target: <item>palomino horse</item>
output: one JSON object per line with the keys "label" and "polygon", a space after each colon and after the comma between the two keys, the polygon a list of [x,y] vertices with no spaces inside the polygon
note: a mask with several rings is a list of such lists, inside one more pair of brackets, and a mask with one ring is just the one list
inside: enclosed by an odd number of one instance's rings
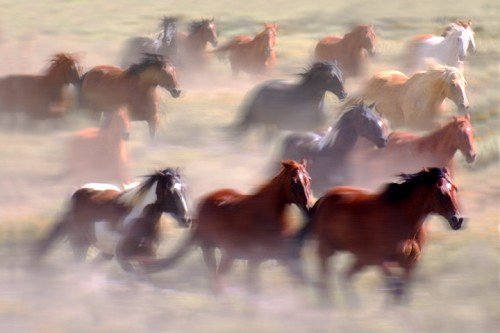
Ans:
{"label": "palomino horse", "polygon": [[15,124],[18,113],[24,113],[30,120],[37,120],[60,117],[64,115],[67,110],[63,96],[64,88],[69,84],[77,85],[80,79],[79,65],[76,59],[72,55],[60,53],[52,57],[50,66],[43,75],[10,75],[0,79],[0,112],[9,113],[13,124]]}
{"label": "palomino horse", "polygon": [[212,17],[212,19],[205,19],[198,21],[193,21],[189,27],[189,34],[180,33],[178,36],[180,61],[179,66],[189,71],[202,70],[206,68],[208,61],[206,51],[207,42],[209,43],[214,47],[218,46],[217,31],[215,21]]}
{"label": "palomino horse", "polygon": [[[248,286],[251,291],[257,291],[258,285],[257,269],[262,261],[274,259],[280,261],[288,267],[296,277],[302,278],[300,267],[290,248],[292,237],[287,235],[287,231],[290,225],[285,213],[285,207],[290,204],[294,204],[307,211],[311,197],[310,188],[310,179],[304,164],[300,164],[293,161],[283,161],[282,169],[276,176],[254,193],[247,195],[242,194],[232,189],[222,189],[208,195],[199,204],[198,217],[193,226],[191,235],[188,239],[172,256],[143,263],[141,268],[147,272],[157,272],[170,266],[187,253],[194,246],[200,246],[203,252],[204,260],[209,270],[213,291],[218,292],[222,291],[221,279],[228,273],[235,259],[248,260]],[[218,266],[215,254],[216,249],[221,250],[221,259]]]}
{"label": "palomino horse", "polygon": [[150,137],[154,138],[158,129],[159,121],[158,105],[156,87],[160,86],[169,91],[172,97],[176,98],[180,95],[174,66],[167,62],[163,61],[161,57],[156,55],[146,55],[140,63],[132,65],[125,71],[117,67],[104,65],[95,67],[82,76],[81,87],[81,96],[82,104],[90,109],[95,113],[113,111],[122,106],[127,106],[132,121],[146,121],[149,126]]}
{"label": "palomino horse", "polygon": [[347,95],[344,89],[342,73],[336,63],[319,62],[314,64],[305,72],[301,74],[302,78],[300,82],[293,83],[282,80],[274,80],[266,82],[257,87],[244,106],[241,119],[237,126],[237,130],[243,132],[255,125],[266,125],[275,129],[300,130],[312,130],[324,124],[325,118],[323,104],[325,93],[329,91],[336,95],[342,101]]}
{"label": "palomino horse", "polygon": [[180,226],[187,227],[190,223],[186,197],[181,177],[176,170],[168,168],[145,177],[145,180],[135,187],[123,192],[115,186],[108,184],[88,184],[80,188],[72,195],[68,206],[46,237],[39,241],[35,247],[34,260],[38,261],[47,252],[57,239],[63,236],[67,236],[77,261],[85,260],[88,248],[93,244],[100,252],[99,259],[110,259],[116,254],[125,270],[128,270],[126,259],[131,258],[154,256],[159,238],[159,219],[163,212],[171,214],[178,222]]}
{"label": "palomino horse", "polygon": [[476,157],[476,153],[473,130],[469,115],[456,118],[443,127],[428,134],[421,136],[412,133],[395,131],[389,135],[386,148],[381,150],[374,150],[363,144],[356,146],[353,151],[349,169],[354,176],[354,184],[367,188],[371,188],[386,182],[395,175],[401,173],[413,173],[425,167],[447,167],[453,174],[453,157],[458,150],[464,155],[467,162],[472,164]]}
{"label": "palomino horse", "polygon": [[409,78],[399,71],[388,71],[380,72],[370,79],[357,97],[346,103],[349,104],[358,99],[375,102],[377,110],[390,121],[392,127],[399,127],[404,126],[419,129],[435,128],[439,126],[438,118],[444,110],[444,102],[447,97],[457,105],[459,111],[463,113],[468,109],[469,105],[465,90],[466,82],[460,70],[452,67],[437,65],[427,71],[417,73]]}
{"label": "palomino horse", "polygon": [[318,42],[315,49],[315,58],[320,61],[330,61],[337,60],[341,69],[346,77],[353,77],[361,74],[366,57],[365,51],[371,56],[375,56],[375,51],[376,35],[372,25],[361,25],[356,27],[349,33],[342,37],[333,35],[325,37]]}
{"label": "palomino horse", "polygon": [[259,74],[267,72],[275,63],[276,59],[275,44],[277,24],[265,24],[265,29],[254,37],[246,35],[238,35],[225,45],[218,48],[212,51],[218,53],[229,53],[229,59],[232,71],[234,75],[238,75],[239,71],[243,71],[252,74]]}
{"label": "palomino horse", "polygon": [[177,25],[178,18],[164,16],[161,21],[160,26],[162,30],[160,34],[154,39],[147,37],[133,37],[128,39],[125,43],[123,54],[122,53],[121,67],[125,69],[132,65],[132,64],[140,62],[144,54],[157,54],[177,65],[178,58]]}
{"label": "palomino horse", "polygon": [[[412,175],[402,175],[403,183],[390,183],[379,193],[372,193],[352,187],[338,187],[331,190],[317,201],[310,213],[311,217],[310,222],[318,238],[318,254],[320,266],[320,296],[323,301],[329,301],[330,293],[328,280],[330,271],[328,259],[336,253],[346,251],[356,256],[354,261],[347,271],[343,281],[349,287],[352,277],[366,266],[375,265],[381,267],[396,300],[400,300],[404,294],[412,273],[418,261],[424,238],[423,224],[429,214],[438,214],[447,219],[452,229],[457,230],[461,228],[463,220],[459,212],[456,195],[457,189],[450,179],[446,169],[431,168]],[[401,277],[392,269],[394,266],[402,268],[404,272]]]}
{"label": "palomino horse", "polygon": [[350,171],[346,166],[351,151],[359,137],[365,138],[379,148],[386,146],[387,139],[381,118],[373,108],[373,105],[366,107],[362,102],[344,113],[335,125],[335,130],[331,129],[325,135],[319,135],[311,132],[305,133],[293,133],[287,136],[283,142],[279,159],[289,159],[298,160],[305,159],[308,163],[309,172],[312,178],[312,189],[317,197],[332,186],[348,184]]}
{"label": "palomino horse", "polygon": [[128,161],[128,155],[125,141],[129,139],[129,125],[128,116],[124,108],[118,111],[106,113],[105,119],[101,128],[87,128],[76,133],[72,136],[67,145],[67,167],[73,179],[73,183],[79,186],[91,181],[96,182],[116,182],[122,186],[129,181],[127,169]]}
{"label": "palomino horse", "polygon": [[407,72],[413,73],[419,70],[423,70],[427,68],[429,64],[433,62],[458,68],[463,70],[463,64],[467,56],[467,51],[475,52],[476,50],[473,30],[472,30],[470,22],[465,28],[465,24],[450,24],[445,31],[444,36],[422,35],[413,38],[410,42],[405,53],[406,67]]}

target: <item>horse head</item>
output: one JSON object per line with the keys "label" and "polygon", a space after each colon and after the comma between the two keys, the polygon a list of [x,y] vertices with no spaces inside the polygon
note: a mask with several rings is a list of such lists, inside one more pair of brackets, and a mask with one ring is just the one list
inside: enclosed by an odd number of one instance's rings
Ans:
{"label": "horse head", "polygon": [[217,47],[218,43],[217,30],[214,17],[211,19],[205,19],[198,21],[191,22],[190,29],[191,34],[198,34],[201,41],[208,42],[214,47]]}
{"label": "horse head", "polygon": [[132,65],[127,69],[126,73],[139,76],[139,81],[141,84],[152,85],[159,85],[169,91],[172,97],[176,98],[180,96],[181,91],[178,87],[178,82],[176,76],[176,71],[174,66],[168,62],[164,61],[162,56],[155,54],[145,54],[145,56],[140,63]]}
{"label": "horse head", "polygon": [[[361,102],[350,110],[346,112],[346,120],[348,120],[351,126],[358,135],[365,138],[375,144],[379,148],[385,147],[387,143],[387,136],[384,121],[375,109],[375,103],[368,106]],[[339,122],[339,126],[345,126],[340,121]]]}
{"label": "horse head", "polygon": [[344,81],[343,77],[342,72],[336,61],[331,62],[317,62],[312,65],[309,70],[301,74],[306,82],[312,82],[316,83],[322,87],[319,89],[324,89],[324,91],[329,91],[336,95],[342,102],[347,96],[347,94],[344,89]]}
{"label": "horse head", "polygon": [[265,24],[265,28],[263,32],[261,32],[257,37],[256,35],[256,39],[261,38],[263,42],[262,42],[264,54],[265,54],[266,58],[271,56],[274,50],[275,46],[277,24]]}
{"label": "horse head", "polygon": [[442,82],[444,85],[444,92],[445,96],[451,99],[457,106],[460,112],[464,113],[469,107],[469,102],[465,91],[466,81],[459,69],[452,67],[448,67],[446,66],[438,70],[442,72]]}
{"label": "horse head", "polygon": [[177,33],[177,24],[178,18],[174,17],[170,17],[164,16],[161,20],[160,26],[163,30],[162,41],[165,46],[169,46],[171,44],[175,37]]}
{"label": "horse head", "polygon": [[167,168],[161,171],[158,171],[155,175],[157,179],[156,195],[158,205],[159,203],[163,212],[170,214],[175,218],[181,227],[189,227],[191,222],[190,213],[187,202],[185,187],[178,169]]}
{"label": "horse head", "polygon": [[51,60],[51,64],[47,72],[47,76],[58,76],[64,84],[71,84],[75,85],[79,84],[80,80],[81,73],[81,69],[77,60],[74,56],[64,53],[58,53],[53,56]]}
{"label": "horse head", "polygon": [[454,139],[460,152],[464,155],[468,163],[473,163],[477,156],[475,145],[474,134],[472,126],[470,122],[470,118],[469,114],[464,115],[466,116],[456,117],[452,123],[452,127],[454,131]]}
{"label": "horse head", "polygon": [[361,47],[366,50],[368,54],[372,57],[376,55],[376,46],[375,48],[376,40],[376,35],[372,25],[362,25],[357,27],[354,31],[357,32],[358,37],[361,43]]}
{"label": "horse head", "polygon": [[311,187],[310,183],[311,179],[306,169],[306,163],[304,160],[300,163],[291,160],[281,162],[283,168],[281,173],[277,177],[282,177],[283,182],[288,198],[288,202],[296,205],[306,210],[310,207],[310,203],[312,196]]}

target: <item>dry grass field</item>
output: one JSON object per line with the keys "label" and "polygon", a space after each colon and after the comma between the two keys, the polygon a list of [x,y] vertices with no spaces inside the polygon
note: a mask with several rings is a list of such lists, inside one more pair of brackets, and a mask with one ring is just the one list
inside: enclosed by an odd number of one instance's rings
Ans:
{"label": "dry grass field", "polygon": [[[500,119],[500,4],[494,0],[416,1],[360,1],[234,0],[94,1],[73,0],[1,1],[0,8],[0,75],[11,73],[36,73],[46,66],[46,61],[55,51],[77,52],[85,69],[98,64],[117,63],[124,40],[131,36],[155,33],[158,20],[162,15],[178,15],[182,17],[181,31],[189,20],[215,16],[221,43],[236,34],[258,32],[265,21],[279,23],[277,42],[279,62],[271,76],[295,79],[294,75],[309,64],[315,42],[326,34],[343,34],[355,23],[373,23],[379,37],[378,54],[371,63],[370,71],[400,68],[404,44],[411,36],[422,33],[439,33],[444,25],[457,17],[473,19],[478,52],[466,64],[467,88],[480,156],[475,164],[469,167],[459,156],[457,180],[463,209],[469,218],[466,229],[452,232],[440,218],[429,219],[430,239],[416,274],[409,305],[396,307],[386,305],[380,271],[371,268],[358,277],[356,284],[362,305],[355,309],[347,307],[340,289],[335,289],[335,305],[331,308],[318,308],[313,289],[295,286],[281,267],[272,262],[265,264],[261,272],[263,292],[259,297],[248,298],[243,289],[245,266],[239,263],[228,280],[228,294],[222,299],[210,295],[200,252],[194,252],[177,268],[153,276],[154,286],[139,283],[123,272],[114,261],[97,268],[74,265],[68,244],[62,243],[46,259],[42,268],[33,271],[25,267],[28,246],[49,227],[73,189],[66,179],[56,177],[64,170],[63,153],[64,142],[71,132],[94,124],[77,110],[56,128],[50,123],[42,123],[33,132],[8,128],[0,118],[0,332],[372,332],[497,332],[500,326],[500,241],[499,216],[500,178],[498,142]],[[209,74],[191,82],[181,81],[183,96],[175,100],[163,93],[161,106],[162,122],[159,138],[155,144],[149,143],[146,124],[133,122],[130,145],[131,174],[140,175],[164,166],[180,166],[185,176],[193,206],[201,195],[219,187],[232,187],[248,192],[265,179],[268,165],[280,140],[263,144],[256,132],[243,141],[233,141],[226,128],[238,117],[238,108],[248,90],[263,79],[243,75],[237,80],[232,78],[228,63],[213,58]],[[186,233],[165,216],[163,254],[168,252]],[[313,281],[317,275],[312,248],[306,248],[307,273]],[[338,101],[329,95],[327,102],[332,120],[338,116]],[[346,255],[335,259],[335,271],[340,272],[350,257]],[[355,92],[363,80],[351,80],[347,92]]]}

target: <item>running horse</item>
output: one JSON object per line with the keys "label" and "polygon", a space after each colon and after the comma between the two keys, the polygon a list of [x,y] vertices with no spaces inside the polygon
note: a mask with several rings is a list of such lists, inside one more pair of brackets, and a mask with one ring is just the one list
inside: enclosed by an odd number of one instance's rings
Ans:
{"label": "running horse", "polygon": [[88,184],[74,192],[60,219],[55,223],[47,235],[36,244],[33,255],[33,261],[38,262],[49,250],[58,238],[67,237],[77,261],[85,261],[89,246],[94,246],[100,251],[96,260],[109,260],[116,255],[120,263],[126,271],[130,270],[128,264],[128,260],[155,256],[156,251],[159,241],[159,221],[162,213],[169,213],[176,219],[181,227],[188,227],[190,222],[186,196],[182,179],[177,170],[168,168],[145,177],[143,181],[131,189],[122,191],[114,185],[94,183]]}
{"label": "running horse", "polygon": [[[457,189],[450,178],[446,169],[438,168],[429,168],[414,174],[401,174],[402,182],[388,184],[381,192],[373,193],[353,187],[338,187],[331,190],[317,201],[310,213],[309,229],[313,229],[318,239],[317,250],[320,268],[319,297],[326,303],[330,302],[329,274],[330,270],[329,258],[339,252],[349,252],[354,255],[354,260],[346,272],[342,282],[353,294],[352,283],[353,276],[367,266],[374,265],[380,267],[384,274],[395,301],[401,301],[411,280],[412,274],[418,262],[425,238],[424,223],[429,214],[438,214],[445,218],[453,230],[461,229],[464,219],[459,212],[456,193]],[[400,268],[404,271],[400,275],[395,268]]]}
{"label": "running horse", "polygon": [[405,53],[406,67],[407,72],[411,73],[428,68],[429,62],[433,62],[458,68],[463,71],[464,63],[469,51],[473,53],[476,51],[474,36],[474,32],[472,29],[472,22],[457,21],[457,23],[452,23],[448,25],[441,36],[427,35],[420,35],[413,38],[408,45]]}
{"label": "running horse", "polygon": [[293,83],[282,80],[274,80],[268,81],[257,87],[247,99],[242,111],[242,116],[235,129],[240,133],[246,132],[250,127],[261,125],[266,126],[270,129],[301,130],[312,130],[324,124],[326,118],[323,107],[326,91],[332,92],[342,101],[347,95],[344,89],[344,82],[342,73],[336,63],[316,62],[301,75],[302,79],[297,83]]}
{"label": "running horse", "polygon": [[303,159],[307,161],[309,172],[313,180],[312,189],[317,197],[333,186],[349,184],[351,176],[351,171],[348,165],[349,157],[359,138],[365,138],[370,144],[372,150],[374,145],[379,148],[384,148],[387,142],[387,137],[382,119],[375,110],[373,105],[368,106],[361,102],[344,113],[333,127],[323,135],[310,132],[304,133],[293,133],[287,136],[283,141],[279,160],[286,159],[299,160]]}
{"label": "running horse", "polygon": [[[252,194],[244,195],[232,189],[223,189],[213,192],[202,199],[199,205],[198,214],[191,230],[191,235],[172,255],[162,259],[145,261],[137,268],[144,272],[151,273],[163,270],[174,264],[185,255],[195,246],[200,246],[210,275],[212,290],[216,293],[222,292],[222,279],[230,270],[235,259],[242,259],[248,261],[248,273],[247,280],[249,291],[254,292],[258,291],[258,267],[263,261],[275,259],[287,266],[294,276],[302,280],[303,276],[299,265],[298,258],[294,257],[291,248],[291,241],[293,237],[286,234],[291,224],[285,213],[286,206],[294,204],[304,209],[308,209],[311,197],[310,186],[310,179],[304,164],[293,161],[282,161],[282,168],[278,174]],[[215,250],[220,249],[221,255],[220,263],[217,264]]]}
{"label": "running horse", "polygon": [[217,30],[214,18],[210,19],[205,19],[191,22],[188,34],[182,33],[178,34],[177,38],[179,45],[179,56],[181,61],[180,68],[193,72],[206,69],[208,61],[206,51],[207,42],[209,43],[214,47],[218,46]]}
{"label": "running horse", "polygon": [[389,120],[392,128],[405,126],[415,129],[434,129],[439,126],[439,118],[445,110],[444,105],[445,99],[450,98],[461,113],[465,113],[469,106],[465,88],[466,81],[461,71],[457,68],[440,65],[436,65],[426,71],[417,73],[410,77],[398,71],[387,71],[379,72],[370,79],[362,89],[361,93],[347,101],[346,106],[359,100],[375,102],[377,110]]}
{"label": "running horse", "polygon": [[81,130],[72,135],[67,144],[67,168],[72,178],[72,182],[80,186],[90,181],[97,182],[111,182],[123,185],[129,182],[127,169],[128,163],[128,155],[126,142],[129,138],[130,126],[126,109],[122,109],[114,112],[107,112],[104,118],[101,128],[89,128]]}
{"label": "running horse", "polygon": [[140,63],[135,64],[124,70],[117,67],[105,65],[95,67],[83,75],[80,85],[81,103],[95,114],[96,113],[113,111],[123,106],[127,106],[131,121],[146,121],[149,126],[149,131],[151,138],[155,137],[159,124],[158,99],[155,87],[159,86],[170,92],[173,98],[179,97],[181,92],[179,89],[174,66],[157,55],[146,54]]}
{"label": "running horse", "polygon": [[361,25],[356,27],[350,32],[342,37],[333,35],[322,38],[317,44],[315,50],[315,59],[319,61],[338,61],[339,65],[343,72],[346,78],[358,76],[362,73],[363,66],[366,61],[366,52],[370,56],[375,56],[376,35],[372,25]]}
{"label": "running horse", "polygon": [[425,135],[418,135],[410,132],[396,131],[389,134],[386,149],[374,150],[365,144],[355,145],[348,165],[354,180],[353,184],[366,188],[373,188],[389,180],[398,173],[414,173],[426,167],[446,167],[453,175],[454,168],[453,157],[459,150],[468,163],[473,163],[477,156],[474,137],[474,130],[470,121],[470,115],[456,117],[443,127]]}
{"label": "running horse", "polygon": [[15,125],[18,113],[23,113],[31,120],[39,120],[62,117],[67,111],[67,106],[65,105],[64,90],[69,84],[78,85],[80,78],[80,71],[78,62],[71,54],[59,53],[54,55],[50,61],[50,66],[43,75],[10,75],[0,79],[0,112],[9,114],[13,125]]}
{"label": "running horse", "polygon": [[267,72],[275,64],[276,60],[275,44],[277,24],[265,24],[265,29],[254,37],[246,35],[239,35],[233,38],[226,44],[212,51],[223,55],[229,52],[229,59],[233,75],[237,76],[240,70],[250,74],[261,74]]}
{"label": "running horse", "polygon": [[144,54],[156,54],[161,56],[165,59],[169,59],[175,66],[179,60],[177,34],[177,26],[178,18],[164,16],[161,20],[160,25],[161,31],[155,39],[147,37],[133,37],[128,39],[125,43],[121,64],[121,68],[127,68],[133,64],[139,62]]}

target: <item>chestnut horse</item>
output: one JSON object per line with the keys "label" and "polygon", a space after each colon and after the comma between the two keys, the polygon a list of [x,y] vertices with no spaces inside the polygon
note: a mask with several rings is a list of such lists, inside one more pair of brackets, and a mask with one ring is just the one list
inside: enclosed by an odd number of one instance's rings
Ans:
{"label": "chestnut horse", "polygon": [[[285,213],[285,206],[294,204],[307,211],[311,197],[310,186],[310,179],[304,164],[300,164],[293,161],[283,161],[281,170],[276,176],[254,193],[247,195],[242,194],[232,189],[221,189],[206,196],[199,205],[198,217],[194,224],[190,237],[172,256],[143,263],[140,269],[150,273],[165,269],[173,264],[187,253],[195,245],[201,247],[203,254],[204,260],[209,270],[213,291],[217,293],[222,291],[221,279],[228,273],[235,259],[248,260],[248,283],[249,291],[257,291],[258,285],[257,269],[262,261],[274,259],[286,265],[296,277],[302,278],[302,271],[298,265],[298,258],[293,257],[291,246],[292,237],[287,235],[290,225]],[[221,259],[218,266],[215,254],[216,249],[221,250]]]}
{"label": "chestnut horse", "polygon": [[[424,238],[423,224],[429,214],[438,214],[446,219],[453,230],[460,229],[464,220],[459,212],[456,194],[457,188],[452,182],[446,169],[430,168],[414,174],[402,175],[403,183],[390,183],[380,193],[372,193],[352,187],[338,187],[331,190],[317,201],[311,211],[311,223],[318,238],[317,250],[320,267],[319,293],[323,301],[329,301],[330,296],[329,281],[330,266],[328,260],[334,253],[346,251],[356,256],[354,261],[347,271],[343,281],[349,287],[352,277],[366,266],[375,265],[381,268],[393,293],[395,300],[399,301],[404,295],[412,273],[418,261]],[[394,266],[402,268],[404,272],[400,275],[392,269]]]}
{"label": "chestnut horse", "polygon": [[362,73],[363,66],[366,59],[365,50],[371,56],[375,56],[376,35],[372,25],[361,25],[356,27],[349,33],[342,37],[334,35],[328,36],[321,39],[316,46],[315,51],[315,59],[321,61],[330,61],[337,60],[346,78],[358,76]]}
{"label": "chestnut horse", "polygon": [[121,106],[127,106],[132,121],[147,121],[151,138],[155,137],[159,124],[159,117],[156,87],[159,86],[169,91],[173,98],[179,97],[181,91],[179,90],[174,66],[167,62],[157,55],[146,55],[140,63],[132,65],[125,71],[117,67],[104,65],[95,67],[83,75],[81,82],[81,103],[95,113],[114,111]]}
{"label": "chestnut horse", "polygon": [[437,65],[427,71],[417,73],[410,77],[398,71],[388,71],[380,72],[372,77],[357,96],[348,101],[347,105],[361,100],[375,102],[377,110],[390,121],[392,127],[399,127],[404,126],[416,129],[424,129],[435,128],[439,126],[438,118],[444,110],[443,104],[446,98],[452,99],[460,112],[465,113],[469,106],[469,102],[465,91],[466,81],[460,70],[452,67]]}
{"label": "chestnut horse", "polygon": [[101,128],[88,128],[77,132],[72,136],[67,145],[67,166],[75,184],[79,186],[90,181],[95,182],[116,182],[122,186],[129,182],[127,171],[128,159],[128,155],[125,141],[129,139],[129,123],[128,116],[125,109],[107,113]]}
{"label": "chestnut horse", "polygon": [[458,68],[463,70],[463,65],[469,51],[473,53],[476,51],[474,36],[470,21],[467,23],[460,21],[460,23],[452,23],[447,26],[442,36],[426,35],[420,35],[413,38],[408,45],[405,54],[406,68],[407,72],[412,73],[418,70],[427,69],[429,62],[437,63]]}
{"label": "chestnut horse", "polygon": [[115,254],[125,270],[130,271],[127,260],[132,257],[137,260],[155,255],[159,240],[159,221],[162,213],[169,213],[176,219],[181,227],[186,227],[190,224],[189,213],[183,183],[178,171],[168,168],[145,177],[144,181],[131,189],[122,191],[114,185],[93,183],[83,186],[72,195],[69,203],[61,217],[54,225],[47,235],[36,244],[33,255],[33,261],[38,262],[59,237],[68,236],[76,261],[84,261],[89,247],[93,245],[101,252],[96,259],[109,261]]}
{"label": "chestnut horse", "polygon": [[60,53],[54,55],[50,61],[50,66],[43,75],[10,75],[0,79],[0,112],[6,113],[10,114],[11,120],[14,126],[16,121],[18,113],[23,113],[31,120],[38,120],[61,117],[65,114],[67,110],[64,99],[63,93],[66,86],[70,84],[77,85],[80,79],[80,72],[77,60],[69,54]]}
{"label": "chestnut horse", "polygon": [[265,24],[265,29],[254,37],[246,35],[239,35],[235,37],[228,43],[214,50],[213,52],[222,54],[229,53],[229,59],[232,71],[235,76],[241,71],[251,74],[261,74],[267,72],[275,63],[276,59],[275,44],[277,24]]}
{"label": "chestnut horse", "polygon": [[355,179],[354,184],[368,188],[374,187],[387,181],[397,174],[402,173],[413,173],[425,167],[447,167],[453,175],[453,158],[456,152],[460,151],[469,164],[475,161],[476,153],[473,130],[469,115],[456,118],[441,128],[425,135],[419,135],[407,132],[394,131],[389,135],[386,149],[374,150],[366,141],[353,149],[349,168]]}
{"label": "chestnut horse", "polygon": [[205,19],[197,21],[193,21],[190,25],[188,34],[182,33],[178,34],[177,39],[179,43],[179,52],[180,62],[179,67],[186,70],[191,71],[203,70],[206,68],[208,61],[206,51],[207,42],[209,43],[214,47],[218,46],[217,30],[214,18],[210,19]]}

